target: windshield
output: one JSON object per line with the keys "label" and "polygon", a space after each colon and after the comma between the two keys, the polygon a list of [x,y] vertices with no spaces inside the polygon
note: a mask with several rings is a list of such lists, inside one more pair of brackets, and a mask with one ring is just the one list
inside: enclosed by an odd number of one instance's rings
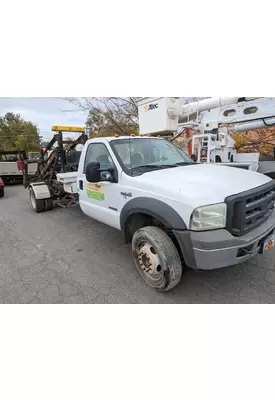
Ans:
{"label": "windshield", "polygon": [[178,147],[164,139],[143,138],[141,139],[124,139],[114,140],[110,142],[113,149],[121,165],[126,172],[132,175],[136,175],[158,169],[174,167],[185,165],[194,164],[194,161],[183,151]]}

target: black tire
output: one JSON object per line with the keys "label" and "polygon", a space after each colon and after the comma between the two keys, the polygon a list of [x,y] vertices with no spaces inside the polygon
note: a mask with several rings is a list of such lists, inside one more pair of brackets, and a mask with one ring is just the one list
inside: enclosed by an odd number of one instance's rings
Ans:
{"label": "black tire", "polygon": [[45,211],[49,211],[53,209],[53,201],[50,197],[49,199],[45,199],[44,202]]}
{"label": "black tire", "polygon": [[3,197],[4,197],[4,192],[5,194],[4,189],[4,187],[3,187],[1,188],[0,189],[0,198]]}
{"label": "black tire", "polygon": [[30,203],[32,208],[36,213],[40,213],[44,211],[45,211],[45,207],[44,200],[42,199],[36,199],[35,194],[32,188],[30,188],[29,191]]}
{"label": "black tire", "polygon": [[172,240],[165,232],[158,228],[153,226],[147,226],[136,231],[132,240],[132,253],[135,264],[140,274],[146,283],[152,288],[158,291],[166,292],[172,289],[180,282],[182,275],[182,263],[178,252]]}

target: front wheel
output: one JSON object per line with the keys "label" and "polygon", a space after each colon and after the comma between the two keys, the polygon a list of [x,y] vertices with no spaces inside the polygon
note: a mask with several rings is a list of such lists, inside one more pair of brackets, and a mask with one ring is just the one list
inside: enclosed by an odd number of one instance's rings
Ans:
{"label": "front wheel", "polygon": [[182,266],[179,254],[172,240],[165,232],[158,228],[153,226],[149,226],[140,229],[134,233],[132,241],[132,253],[135,264],[140,274],[144,280],[149,286],[158,291],[168,291],[175,287],[180,282],[182,275]]}
{"label": "front wheel", "polygon": [[4,187],[0,188],[0,198],[3,197],[4,197]]}

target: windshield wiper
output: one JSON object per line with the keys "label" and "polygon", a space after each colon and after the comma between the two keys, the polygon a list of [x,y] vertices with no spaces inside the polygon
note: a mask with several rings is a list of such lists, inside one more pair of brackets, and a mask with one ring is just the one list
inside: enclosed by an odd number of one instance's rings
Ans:
{"label": "windshield wiper", "polygon": [[139,171],[142,173],[158,170],[171,168],[175,168],[180,166],[191,165],[195,164],[196,163],[188,162],[178,162],[180,163],[168,164],[158,164],[160,165],[152,164],[148,164],[137,166],[130,168],[131,172],[138,171]]}
{"label": "windshield wiper", "polygon": [[148,169],[148,170],[153,169],[157,169],[168,168],[175,167],[178,165],[174,164],[162,164],[158,165],[152,164],[145,164],[147,165],[143,165],[132,167],[131,170]]}
{"label": "windshield wiper", "polygon": [[172,165],[175,166],[181,166],[190,165],[194,165],[197,163],[191,162],[179,162]]}

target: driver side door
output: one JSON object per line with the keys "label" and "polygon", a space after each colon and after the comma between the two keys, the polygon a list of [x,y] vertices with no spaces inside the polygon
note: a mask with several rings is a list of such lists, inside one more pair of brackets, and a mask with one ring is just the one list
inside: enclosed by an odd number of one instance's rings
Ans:
{"label": "driver side door", "polygon": [[83,170],[81,175],[78,179],[78,184],[79,200],[80,206],[83,212],[90,217],[115,228],[120,230],[119,207],[118,203],[119,201],[119,187],[118,183],[108,181],[103,179],[107,179],[111,176],[109,172],[101,172],[101,181],[97,183],[89,183],[86,178],[85,173],[86,166],[90,162],[100,162],[100,169],[104,169],[113,168],[116,173],[118,174],[117,168],[107,147],[104,143],[91,143],[87,149]]}

